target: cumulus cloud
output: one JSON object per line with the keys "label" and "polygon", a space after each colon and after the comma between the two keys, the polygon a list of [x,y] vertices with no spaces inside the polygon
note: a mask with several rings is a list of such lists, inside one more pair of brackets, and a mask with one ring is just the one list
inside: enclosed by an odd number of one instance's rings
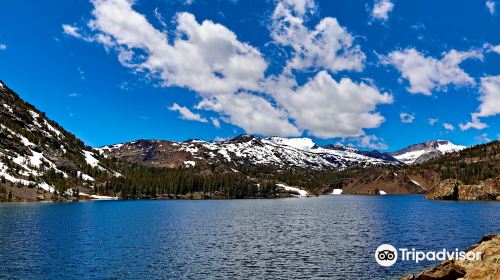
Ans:
{"label": "cumulus cloud", "polygon": [[413,48],[409,48],[401,51],[394,51],[382,59],[382,63],[393,65],[401,74],[403,78],[409,81],[408,91],[415,94],[420,93],[426,95],[431,95],[433,89],[442,90],[446,90],[447,85],[451,84],[458,86],[475,85],[475,80],[466,73],[459,66],[462,62],[468,59],[483,59],[482,51],[477,50],[473,50],[461,52],[453,49],[448,52],[444,53],[441,59],[437,59],[423,54]]}
{"label": "cumulus cloud", "polygon": [[460,125],[461,130],[466,130],[472,128],[478,129],[482,129],[488,127],[488,126],[480,121],[479,117],[487,117],[494,116],[500,113],[500,75],[495,76],[489,76],[481,78],[480,87],[480,94],[479,98],[480,104],[477,112],[471,114],[472,121]]}
{"label": "cumulus cloud", "polygon": [[[381,93],[375,86],[356,82],[346,77],[336,82],[327,71],[335,72],[343,70],[362,70],[365,56],[354,42],[354,37],[333,18],[322,18],[313,30],[303,25],[306,18],[314,13],[316,8],[313,0],[279,0],[272,16],[271,36],[275,43],[289,49],[292,55],[282,74],[266,77],[267,63],[258,49],[238,39],[234,33],[223,25],[207,20],[200,22],[190,13],[178,13],[172,21],[167,21],[169,30],[159,31],[144,16],[133,9],[134,1],[126,0],[93,0],[93,16],[88,24],[90,31],[83,34],[74,26],[63,27],[66,33],[74,37],[102,44],[107,49],[115,52],[123,66],[159,79],[164,87],[175,86],[182,87],[195,91],[201,100],[195,107],[199,110],[209,110],[219,114],[218,118],[210,120],[215,127],[221,126],[219,120],[239,126],[248,133],[285,136],[299,136],[306,133],[322,138],[364,136],[364,129],[378,127],[385,119],[376,109],[377,105],[391,103],[394,99],[387,93]],[[170,109],[179,112],[182,118],[206,122],[209,120],[175,103]],[[299,71],[317,72],[306,84],[299,86],[291,69]],[[154,14],[157,20],[163,19],[157,9]]]}
{"label": "cumulus cloud", "polygon": [[181,13],[177,15],[176,37],[173,43],[169,43],[165,34],[154,28],[143,15],[133,10],[129,1],[125,0],[95,0],[93,14],[95,18],[89,23],[92,28],[113,41],[117,46],[119,53],[119,58],[123,65],[140,70],[147,70],[162,77],[165,86],[174,86],[187,87],[205,95],[224,94],[230,94],[240,89],[253,90],[258,90],[258,81],[262,79],[267,65],[258,50],[245,43],[238,41],[236,35],[225,27],[208,20],[198,23],[193,15],[188,13]]}
{"label": "cumulus cloud", "polygon": [[222,95],[203,100],[196,108],[211,110],[222,114],[228,122],[244,128],[247,133],[254,134],[259,134],[285,136],[300,136],[302,132],[289,122],[287,115],[285,111],[275,107],[272,104],[262,97],[246,93],[231,95]]}
{"label": "cumulus cloud", "polygon": [[411,114],[403,112],[401,113],[400,114],[400,119],[402,123],[414,123],[412,122],[416,119],[415,118],[414,114]]}
{"label": "cumulus cloud", "polygon": [[479,99],[481,103],[479,107],[479,111],[477,115],[479,117],[487,117],[496,115],[500,113],[500,75],[495,76],[489,76],[481,78],[481,83],[480,92],[481,94]]}
{"label": "cumulus cloud", "polygon": [[453,131],[455,128],[452,124],[448,123],[443,123],[444,130],[445,129],[451,131]]}
{"label": "cumulus cloud", "polygon": [[495,13],[496,9],[496,5],[495,1],[486,1],[485,4],[486,7],[492,16]]}
{"label": "cumulus cloud", "polygon": [[428,119],[429,125],[430,125],[432,126],[436,124],[439,120],[436,118],[430,118]]}
{"label": "cumulus cloud", "polygon": [[8,48],[7,47],[5,44],[0,43],[0,50],[4,50]]}
{"label": "cumulus cloud", "polygon": [[322,19],[312,30],[304,25],[306,15],[314,11],[314,1],[310,0],[283,0],[278,2],[272,17],[271,32],[271,36],[275,42],[283,46],[291,47],[293,50],[293,58],[287,63],[286,70],[297,69],[329,70],[335,72],[345,70],[354,70],[358,71],[362,70],[365,57],[359,46],[354,44],[354,39],[347,29],[339,24],[336,18],[327,17]]}
{"label": "cumulus cloud", "polygon": [[296,86],[295,81],[282,77],[271,80],[267,86],[267,90],[272,94],[277,102],[288,111],[289,115],[300,129],[307,130],[309,134],[322,138],[357,136],[364,135],[363,129],[377,127],[384,121],[384,117],[374,110],[378,104],[387,104],[393,102],[393,97],[387,93],[381,93],[376,87],[361,83],[356,83],[348,78],[343,78],[339,81],[334,80],[326,71],[322,71],[301,87]]}
{"label": "cumulus cloud", "polygon": [[371,17],[376,20],[387,21],[389,17],[389,13],[393,10],[394,6],[394,4],[389,0],[377,0],[375,3],[371,12]]}
{"label": "cumulus cloud", "polygon": [[199,114],[193,112],[188,108],[183,106],[177,105],[179,104],[175,103],[170,107],[168,108],[169,110],[179,112],[182,119],[187,120],[202,122],[208,122],[207,119],[206,119]]}

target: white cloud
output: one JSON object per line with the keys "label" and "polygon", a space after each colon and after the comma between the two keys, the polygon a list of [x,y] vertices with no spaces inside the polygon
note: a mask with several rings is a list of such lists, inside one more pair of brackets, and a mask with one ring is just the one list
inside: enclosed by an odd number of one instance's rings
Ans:
{"label": "white cloud", "polygon": [[182,119],[187,120],[202,122],[208,122],[207,119],[204,118],[199,114],[192,112],[189,108],[182,106],[181,106],[176,103],[174,103],[171,107],[167,108],[172,111],[176,111],[180,113]]}
{"label": "white cloud", "polygon": [[7,47],[5,44],[0,43],[0,50],[4,50],[8,48]]}
{"label": "white cloud", "polygon": [[385,143],[383,139],[381,139],[374,135],[366,135],[359,137],[351,139],[354,141],[351,144],[357,147],[369,148],[371,149],[382,150],[386,150],[388,147]]}
{"label": "white cloud", "polygon": [[[210,119],[214,127],[220,125],[219,119],[240,127],[248,133],[284,136],[299,136],[304,133],[324,138],[364,136],[364,129],[379,127],[385,118],[375,110],[377,105],[391,103],[394,99],[387,93],[381,93],[375,86],[355,82],[348,78],[344,78],[337,82],[325,71],[362,70],[365,56],[354,42],[354,37],[333,18],[323,18],[312,31],[304,25],[304,20],[316,10],[313,0],[279,0],[272,17],[271,36],[279,45],[291,47],[292,57],[282,75],[266,77],[267,63],[258,49],[238,40],[237,35],[224,26],[208,20],[199,23],[191,13],[178,13],[173,21],[168,22],[170,29],[165,31],[157,30],[144,16],[133,9],[134,1],[126,0],[94,0],[93,18],[88,24],[91,30],[84,35],[76,28],[66,28],[74,37],[102,44],[106,49],[115,51],[122,65],[159,79],[164,87],[173,86],[184,87],[196,92],[201,100],[195,109],[215,111],[220,115],[216,120]],[[320,71],[310,81],[299,87],[292,73],[291,69]],[[184,107],[174,104],[170,109],[178,112],[186,119],[208,122],[208,120]],[[156,10],[156,17],[162,18]],[[174,35],[167,39],[167,33]]]}
{"label": "white cloud", "polygon": [[205,95],[224,94],[231,94],[240,89],[251,90],[258,90],[258,81],[263,78],[267,64],[258,50],[245,43],[238,41],[235,34],[223,26],[207,20],[199,24],[193,15],[188,13],[179,13],[176,18],[177,23],[176,36],[173,42],[169,43],[165,34],[154,28],[143,15],[133,10],[129,1],[125,0],[95,0],[93,14],[95,18],[88,24],[96,31],[116,44],[115,48],[119,53],[119,59],[123,65],[141,71],[147,70],[161,78],[166,86],[174,86],[187,87]]}
{"label": "white cloud", "polygon": [[487,1],[486,0],[485,5],[492,16],[495,13],[496,9],[496,5],[495,1]]}
{"label": "white cloud", "polygon": [[401,113],[400,114],[400,119],[402,123],[413,123],[413,122],[415,118],[414,114],[411,114],[403,112]]}
{"label": "white cloud", "polygon": [[154,13],[155,17],[160,24],[161,24],[164,29],[168,28],[167,27],[167,25],[163,18],[162,14],[159,12],[158,8],[155,8]]}
{"label": "white cloud", "polygon": [[480,87],[480,94],[479,98],[480,104],[477,112],[471,114],[472,121],[460,125],[461,130],[467,130],[471,128],[479,129],[480,130],[489,126],[483,123],[478,119],[481,117],[487,117],[494,116],[500,113],[500,75],[495,76],[489,76],[481,78]]}
{"label": "white cloud", "polygon": [[471,121],[464,124],[465,123],[460,123],[459,126],[462,131],[464,131],[472,128],[480,130],[485,128],[489,126],[488,125],[484,123],[481,122],[478,118],[476,113],[472,113],[471,116]]}
{"label": "white cloud", "polygon": [[244,129],[247,133],[254,134],[258,134],[284,136],[298,136],[302,134],[296,127],[289,122],[286,112],[271,105],[271,103],[262,97],[246,93],[231,95],[222,95],[204,100],[196,107],[200,109],[208,109],[220,113],[225,117],[227,121]]}
{"label": "white cloud", "polygon": [[498,54],[500,54],[500,45],[495,45],[497,46],[489,46],[489,50],[494,52]]}
{"label": "white cloud", "polygon": [[475,140],[480,143],[484,143],[491,142],[491,139],[490,139],[488,134],[485,133],[475,137]]}
{"label": "white cloud", "polygon": [[456,86],[475,85],[474,79],[467,74],[458,66],[464,61],[468,59],[483,59],[482,51],[474,50],[462,52],[454,50],[444,53],[442,59],[437,59],[423,54],[412,48],[401,51],[394,51],[382,59],[382,63],[393,65],[397,70],[401,72],[403,78],[409,81],[409,85],[408,91],[412,93],[420,93],[426,95],[431,95],[433,89],[442,90],[446,90],[447,85],[452,84]]}
{"label": "white cloud", "polygon": [[384,117],[375,111],[376,105],[392,103],[393,97],[387,93],[380,93],[376,87],[361,83],[356,83],[348,78],[343,78],[338,82],[331,77],[326,71],[321,71],[304,85],[297,88],[296,82],[285,77],[276,78],[269,81],[267,89],[281,106],[285,108],[298,127],[303,130],[307,130],[309,134],[322,138],[359,136],[364,134],[363,128],[376,128],[384,121]]}
{"label": "white cloud", "polygon": [[346,29],[339,24],[336,18],[327,17],[320,20],[313,30],[310,29],[304,25],[306,15],[313,13],[315,9],[314,1],[310,0],[283,0],[278,2],[276,7],[272,16],[271,35],[274,41],[283,46],[287,46],[293,48],[293,58],[287,63],[286,70],[296,69],[299,70],[307,69],[322,70],[329,70],[335,72],[345,70],[351,70],[362,71],[365,55],[358,45],[354,45],[354,38]]}
{"label": "white cloud", "polygon": [[65,24],[62,25],[63,31],[64,33],[70,36],[81,39],[84,39],[84,36],[79,32],[79,28],[76,27],[71,25]]}
{"label": "white cloud", "polygon": [[375,3],[371,12],[371,15],[373,19],[384,21],[387,21],[389,17],[389,13],[393,10],[394,6],[394,4],[389,0],[377,0]]}
{"label": "white cloud", "polygon": [[481,78],[481,83],[480,92],[481,94],[479,99],[481,103],[479,107],[479,111],[477,115],[479,117],[487,117],[496,115],[500,113],[500,75],[495,76],[489,76]]}
{"label": "white cloud", "polygon": [[216,118],[210,118],[212,125],[216,127],[216,128],[220,128],[221,126],[220,121]]}
{"label": "white cloud", "polygon": [[439,121],[437,118],[429,118],[428,121],[429,121],[429,125],[433,126],[434,125]]}
{"label": "white cloud", "polygon": [[446,130],[453,131],[455,128],[452,124],[448,123],[443,123],[443,126]]}

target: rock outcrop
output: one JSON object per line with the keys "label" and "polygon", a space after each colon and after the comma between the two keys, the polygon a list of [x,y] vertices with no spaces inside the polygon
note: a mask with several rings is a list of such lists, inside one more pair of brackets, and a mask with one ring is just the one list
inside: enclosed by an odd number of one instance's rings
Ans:
{"label": "rock outcrop", "polygon": [[416,275],[411,275],[401,278],[403,280],[453,280],[457,279],[470,280],[474,279],[493,280],[500,279],[500,234],[496,234],[492,235],[485,235],[482,239],[479,244],[474,245],[467,249],[466,252],[474,251],[475,252],[481,252],[481,259],[472,261],[470,260],[456,260],[446,261],[428,270],[426,270]]}
{"label": "rock outcrop", "polygon": [[427,199],[434,200],[500,200],[500,178],[495,178],[482,181],[477,185],[464,185],[461,181],[454,179],[448,179],[440,182],[433,186],[433,187],[426,196]]}

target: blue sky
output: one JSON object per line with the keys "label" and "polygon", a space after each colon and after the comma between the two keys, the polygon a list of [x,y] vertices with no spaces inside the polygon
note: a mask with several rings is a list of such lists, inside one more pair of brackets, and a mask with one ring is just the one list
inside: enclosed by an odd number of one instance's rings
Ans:
{"label": "blue sky", "polygon": [[3,1],[0,22],[0,79],[24,98],[91,146],[98,146],[140,139],[184,140],[194,138],[209,140],[231,137],[246,132],[253,134],[310,137],[320,144],[343,142],[365,149],[395,150],[414,143],[434,139],[448,139],[458,144],[471,145],[500,138],[500,2],[479,0],[463,1],[402,1],[392,0],[358,1],[283,0],[269,1],[241,0],[196,1],[136,0],[55,1]]}

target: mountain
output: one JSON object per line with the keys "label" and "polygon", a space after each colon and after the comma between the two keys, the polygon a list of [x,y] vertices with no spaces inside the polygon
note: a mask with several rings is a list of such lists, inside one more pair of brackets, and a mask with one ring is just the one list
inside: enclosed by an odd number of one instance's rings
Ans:
{"label": "mountain", "polygon": [[[21,98],[0,81],[0,200],[44,200],[63,197],[68,200],[71,196],[118,196],[124,198],[209,198],[282,197],[290,194],[290,190],[301,195],[307,190],[309,194],[330,193],[335,189],[343,188],[344,193],[360,194],[377,193],[423,193],[440,178],[457,178],[468,184],[498,175],[498,142],[485,147],[465,149],[460,153],[449,153],[465,148],[443,140],[417,144],[393,153],[382,153],[378,151],[363,151],[337,144],[321,147],[308,138],[261,137],[245,135],[222,141],[189,140],[181,142],[153,140],[143,140],[107,146],[95,149],[86,145],[76,137]],[[419,163],[436,156],[440,158]]]}
{"label": "mountain", "polygon": [[453,152],[457,152],[467,148],[466,146],[456,145],[446,140],[435,140],[426,142],[412,145],[400,150],[393,152],[387,154],[407,164],[413,164],[422,163],[431,159],[437,158],[445,154]]}
{"label": "mountain", "polygon": [[[354,167],[336,172],[336,177],[329,180],[330,188],[323,188],[318,191],[323,194],[331,193],[336,189],[336,194],[368,194],[383,191],[389,194],[398,193],[431,193],[433,197],[447,197],[442,194],[454,189],[453,185],[462,193],[462,197],[477,198],[491,197],[491,192],[500,195],[499,183],[500,177],[500,141],[493,141],[489,143],[466,148],[458,152],[450,152],[424,162],[397,166],[376,166],[365,168]],[[449,197],[460,197],[459,192]],[[453,184],[446,182],[450,179]],[[495,186],[490,188],[485,186]],[[489,189],[495,190],[490,192]]]}
{"label": "mountain", "polygon": [[64,193],[73,188],[84,190],[92,189],[98,177],[112,172],[99,162],[99,155],[95,153],[91,147],[86,146],[83,142],[51,120],[33,106],[25,102],[0,80],[0,177],[2,181],[2,187],[8,183],[19,186],[28,186],[27,190],[39,188],[45,192],[38,191],[38,196],[43,197],[50,196],[54,192]]}
{"label": "mountain", "polygon": [[246,166],[268,166],[283,169],[295,168],[313,170],[326,170],[341,169],[355,165],[367,166],[378,165],[393,165],[402,164],[397,160],[388,156],[384,157],[377,154],[373,156],[368,153],[364,154],[358,150],[337,145],[333,146],[319,147],[310,138],[286,138],[276,137],[264,138],[248,135],[241,135],[228,140],[207,142],[198,140],[191,140],[180,142],[153,140],[142,140],[97,148],[104,157],[111,157],[134,163],[138,163],[156,167],[202,167],[206,168],[210,166],[221,169],[234,171]]}

